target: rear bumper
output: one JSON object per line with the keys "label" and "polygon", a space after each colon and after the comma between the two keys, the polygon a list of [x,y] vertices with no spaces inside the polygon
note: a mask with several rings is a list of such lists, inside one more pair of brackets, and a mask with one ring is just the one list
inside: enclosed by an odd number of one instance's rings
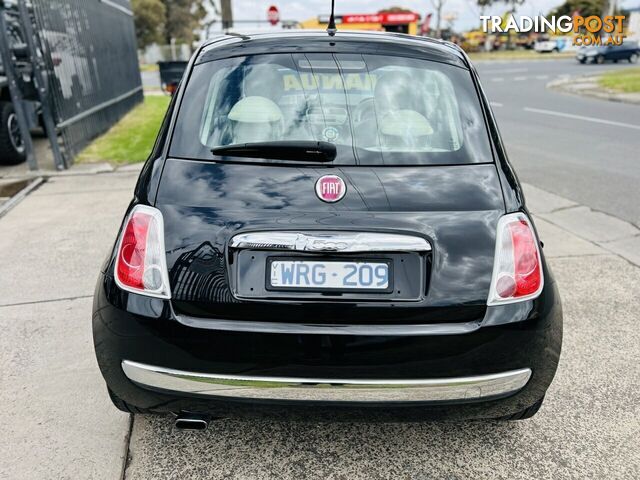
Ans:
{"label": "rear bumper", "polygon": [[530,406],[543,397],[553,378],[559,361],[562,335],[562,313],[555,283],[550,281],[539,298],[528,304],[495,307],[476,328],[470,330],[404,331],[394,335],[392,330],[372,328],[370,332],[359,329],[349,333],[321,329],[286,332],[236,331],[201,328],[179,322],[164,302],[126,293],[113,288],[108,277],[100,277],[94,301],[93,325],[95,349],[99,365],[108,387],[119,397],[136,407],[159,412],[205,412],[215,416],[254,416],[313,420],[401,420],[491,418],[510,415]]}
{"label": "rear bumper", "polygon": [[173,393],[239,399],[328,402],[431,402],[464,401],[503,397],[516,392],[525,386],[531,375],[531,370],[527,368],[495,374],[465,377],[428,379],[380,380],[294,378],[197,373],[152,366],[126,360],[121,363],[126,377],[140,386]]}

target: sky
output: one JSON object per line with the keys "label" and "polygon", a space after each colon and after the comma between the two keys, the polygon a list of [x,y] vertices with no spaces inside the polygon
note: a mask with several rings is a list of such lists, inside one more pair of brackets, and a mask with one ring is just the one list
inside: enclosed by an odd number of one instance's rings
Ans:
{"label": "sky", "polygon": [[[328,14],[330,9],[330,0],[232,0],[234,19],[250,20],[255,19],[266,19],[266,13],[269,5],[276,5],[280,12],[280,18],[284,20],[305,20],[321,14]],[[423,16],[427,13],[435,11],[430,0],[336,0],[336,14],[361,13],[374,13],[379,10],[391,6],[401,6],[417,12]],[[453,28],[459,30],[467,30],[480,26],[479,16],[480,12],[474,0],[445,0],[443,11],[443,17],[450,13],[458,16]],[[561,4],[564,0],[527,0],[523,6],[518,10],[517,14],[533,16],[547,13],[554,7]],[[502,15],[506,10],[505,4],[499,2],[486,10],[485,14]],[[622,0],[620,5],[628,7],[640,5],[640,0]],[[254,29],[258,24],[240,24],[235,26],[236,29]],[[260,28],[268,28],[264,24]]]}

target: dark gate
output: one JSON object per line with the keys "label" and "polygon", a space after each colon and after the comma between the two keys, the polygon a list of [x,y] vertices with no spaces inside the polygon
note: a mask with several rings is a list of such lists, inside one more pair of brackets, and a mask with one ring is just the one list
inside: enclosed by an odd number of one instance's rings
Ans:
{"label": "dark gate", "polygon": [[137,57],[137,49],[133,18],[129,0],[31,0],[37,30],[42,46],[50,100],[58,132],[61,136],[63,151],[67,164],[91,140],[103,133],[143,98],[141,79]]}

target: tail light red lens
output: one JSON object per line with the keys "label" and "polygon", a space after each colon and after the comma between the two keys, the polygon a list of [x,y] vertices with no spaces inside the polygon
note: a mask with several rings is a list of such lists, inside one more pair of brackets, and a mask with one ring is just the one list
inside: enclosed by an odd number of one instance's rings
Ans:
{"label": "tail light red lens", "polygon": [[523,213],[519,212],[506,215],[498,222],[494,268],[488,301],[488,305],[511,303],[536,298],[542,290],[543,284],[543,276],[539,244],[529,218]]}
{"label": "tail light red lens", "polygon": [[172,96],[174,95],[177,90],[178,86],[178,84],[174,82],[166,84],[165,89],[166,93],[167,93]]}
{"label": "tail light red lens", "polygon": [[115,269],[115,279],[120,288],[135,293],[162,298],[170,298],[170,293],[164,245],[164,231],[162,215],[160,211],[152,207],[141,205],[136,205],[127,218],[118,245]]}

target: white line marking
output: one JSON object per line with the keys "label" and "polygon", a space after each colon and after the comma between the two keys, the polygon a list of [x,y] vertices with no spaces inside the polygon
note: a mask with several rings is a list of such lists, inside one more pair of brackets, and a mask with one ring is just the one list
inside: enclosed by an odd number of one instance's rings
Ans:
{"label": "white line marking", "polygon": [[573,119],[596,123],[622,127],[640,130],[640,125],[636,125],[613,121],[591,117],[589,117],[560,112],[553,111],[528,107],[524,107],[524,110],[530,112]]}
{"label": "white line marking", "polygon": [[502,103],[494,102],[490,102],[490,105],[494,107],[503,107],[503,104]]}
{"label": "white line marking", "polygon": [[514,77],[513,81],[523,81],[527,79],[527,77],[521,76],[517,76],[519,77]]}
{"label": "white line marking", "polygon": [[506,69],[499,71],[502,73],[519,73],[526,72],[529,70],[526,68],[515,68],[511,69]]}
{"label": "white line marking", "polygon": [[500,77],[496,77],[498,78],[492,78],[491,81],[494,82],[499,82],[504,81],[504,78]]}
{"label": "white line marking", "polygon": [[538,75],[534,78],[539,79],[546,79],[550,77],[547,75]]}

